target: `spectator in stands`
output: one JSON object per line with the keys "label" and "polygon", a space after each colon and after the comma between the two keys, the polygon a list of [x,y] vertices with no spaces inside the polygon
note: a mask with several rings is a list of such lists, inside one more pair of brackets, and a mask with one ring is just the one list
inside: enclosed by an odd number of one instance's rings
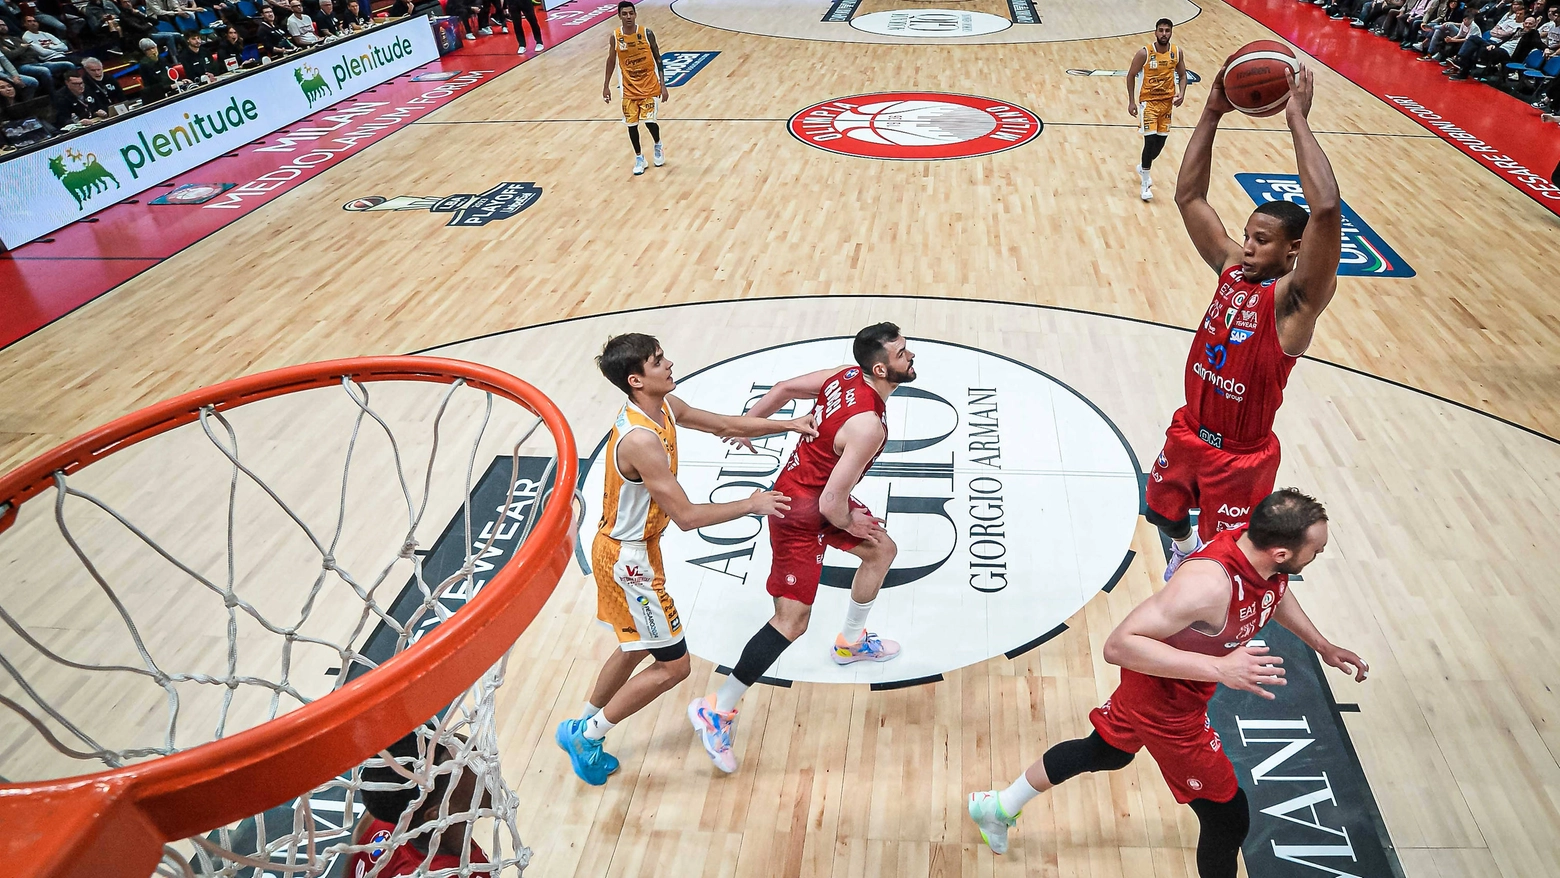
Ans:
{"label": "spectator in stands", "polygon": [[10,34],[8,25],[0,19],[0,53],[6,57],[18,71],[20,75],[31,78],[45,92],[51,95],[55,89],[55,76],[74,68],[74,64],[68,60],[44,62],[32,45],[24,41],[18,36]]}
{"label": "spectator in stands", "polygon": [[1425,42],[1424,53],[1418,60],[1423,61],[1438,61],[1444,64],[1448,64],[1448,59],[1459,51],[1466,40],[1479,33],[1475,10],[1470,7],[1465,7],[1459,24],[1442,24],[1429,34]]}
{"label": "spectator in stands", "polygon": [[1511,6],[1509,11],[1492,27],[1487,36],[1475,33],[1469,36],[1461,45],[1455,58],[1444,72],[1455,79],[1467,79],[1469,74],[1478,63],[1485,49],[1505,42],[1515,36],[1526,16],[1525,4],[1517,0]]}
{"label": "spectator in stands", "polygon": [[1378,33],[1400,43],[1404,41],[1409,33],[1417,33],[1419,24],[1429,13],[1433,4],[1445,4],[1446,0],[1414,0],[1395,10],[1389,10],[1378,29]]}
{"label": "spectator in stands", "polygon": [[103,64],[98,58],[88,57],[82,61],[82,68],[86,75],[85,84],[87,90],[100,94],[106,101],[110,105],[122,103],[127,99],[122,89],[113,77],[106,76]]}
{"label": "spectator in stands", "polygon": [[506,16],[504,3],[500,0],[472,0],[472,5],[477,9],[479,34],[486,36],[494,34],[493,25],[498,25],[503,33],[509,33],[509,21]]}
{"label": "spectator in stands", "polygon": [[31,46],[44,63],[69,61],[67,54],[70,50],[69,45],[62,39],[54,34],[43,31],[36,15],[23,16],[23,24],[25,31],[22,35],[22,40]]}
{"label": "spectator in stands", "polygon": [[1546,59],[1560,53],[1560,6],[1552,6],[1547,11],[1547,20],[1538,28],[1544,47],[1544,55]]}
{"label": "spectator in stands", "polygon": [[148,38],[139,41],[139,54],[135,57],[142,83],[141,98],[148,103],[163,99],[176,90],[166,64],[161,59],[157,43]]}
{"label": "spectator in stands", "polygon": [[317,44],[320,38],[316,31],[314,21],[304,11],[301,0],[291,0],[289,6],[292,13],[287,19],[285,24],[289,38],[294,44],[305,48]]}
{"label": "spectator in stands", "polygon": [[57,134],[58,130],[38,116],[38,111],[47,105],[48,98],[40,96],[24,101],[19,99],[17,92],[8,80],[0,79],[0,147],[11,149],[30,145],[44,140]]}
{"label": "spectator in stands", "polygon": [[1539,38],[1537,34],[1537,20],[1525,15],[1525,8],[1521,3],[1513,3],[1512,11],[1524,13],[1516,19],[1520,23],[1513,29],[1507,30],[1502,27],[1506,22],[1505,17],[1490,33],[1488,39],[1481,39],[1480,49],[1469,52],[1468,44],[1474,43],[1474,38],[1470,38],[1458,54],[1450,78],[1457,80],[1465,80],[1481,65],[1493,65],[1498,73],[1526,41],[1539,46]]}
{"label": "spectator in stands", "polygon": [[178,27],[178,19],[182,17],[187,19],[192,26],[196,19],[196,8],[185,0],[145,0],[147,12],[154,18],[171,23]]}
{"label": "spectator in stands", "polygon": [[258,65],[258,60],[244,61],[245,45],[236,28],[230,25],[219,31],[220,35],[216,42],[216,59],[223,72],[234,71],[244,67],[250,67]]}
{"label": "spectator in stands", "polygon": [[109,116],[108,110],[109,104],[100,94],[86,90],[84,75],[79,69],[65,75],[65,88],[57,91],[54,106],[54,116],[56,125],[62,127],[71,124],[90,125]]}
{"label": "spectator in stands", "polygon": [[256,37],[261,55],[275,61],[294,51],[298,48],[289,38],[286,32],[278,26],[274,9],[268,5],[261,8],[261,19],[258,24]]}
{"label": "spectator in stands", "polygon": [[1351,20],[1350,26],[1375,31],[1380,21],[1391,11],[1401,9],[1405,4],[1405,0],[1370,0],[1361,7],[1356,18]]}
{"label": "spectator in stands", "polygon": [[413,6],[410,0],[393,0],[390,6],[387,10],[387,17],[391,19],[396,19],[405,17],[411,15],[413,10]]}
{"label": "spectator in stands", "polygon": [[184,43],[177,54],[177,62],[182,68],[182,79],[191,83],[206,84],[214,80],[225,70],[216,63],[214,47],[205,46],[201,35],[197,30],[184,34]]}
{"label": "spectator in stands", "polygon": [[136,5],[135,0],[117,0],[119,8],[117,20],[121,41],[127,51],[132,55],[140,55],[140,43],[146,39],[150,39],[171,55],[176,52],[178,40],[177,34],[157,31],[157,21]]}
{"label": "spectator in stands", "polygon": [[334,37],[340,36],[339,26],[332,0],[319,0],[317,12],[309,16],[314,23],[316,32],[321,38]]}
{"label": "spectator in stands", "polygon": [[111,0],[84,0],[81,9],[86,18],[86,33],[95,40],[106,42],[119,42],[119,35],[117,26],[118,6]]}
{"label": "spectator in stands", "polygon": [[465,31],[464,40],[476,40],[476,30],[473,26],[472,19],[475,13],[474,4],[480,0],[446,0],[445,7],[446,16],[457,18],[461,23]]}
{"label": "spectator in stands", "polygon": [[373,24],[373,18],[366,8],[366,0],[361,3],[357,0],[347,0],[340,12],[340,24],[350,32],[368,27]]}
{"label": "spectator in stands", "polygon": [[[68,38],[70,30],[61,18],[50,12],[59,12],[57,2],[45,10],[37,0],[0,0],[0,9],[4,9],[4,14],[0,19],[10,25],[12,32],[20,35],[25,33],[24,20],[27,15],[32,15],[38,19],[41,27],[47,31],[64,39]],[[17,2],[26,3],[29,8],[23,9]]]}
{"label": "spectator in stands", "polygon": [[1406,29],[1405,35],[1401,43],[1403,49],[1423,52],[1424,48],[1434,31],[1446,23],[1460,21],[1463,12],[1461,0],[1433,0],[1425,14],[1416,22]]}
{"label": "spectator in stands", "polygon": [[38,79],[21,73],[9,59],[0,53],[0,80],[9,83],[14,91],[23,99],[30,98],[36,95],[40,86]]}

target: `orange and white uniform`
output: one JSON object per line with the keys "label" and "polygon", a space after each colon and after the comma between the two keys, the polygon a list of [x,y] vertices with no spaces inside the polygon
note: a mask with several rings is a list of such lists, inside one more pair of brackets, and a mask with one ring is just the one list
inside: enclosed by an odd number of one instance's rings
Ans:
{"label": "orange and white uniform", "polygon": [[683,639],[683,628],[671,597],[665,591],[665,573],[658,539],[669,523],[669,516],[656,504],[644,482],[627,479],[618,468],[617,444],[633,430],[645,430],[655,435],[663,445],[673,477],[677,474],[678,462],[675,421],[669,405],[663,404],[661,411],[664,428],[630,402],[620,411],[607,442],[602,517],[592,546],[592,567],[598,590],[598,619],[613,628],[624,651],[667,647]]}
{"label": "orange and white uniform", "polygon": [[1169,134],[1173,103],[1177,90],[1176,72],[1182,57],[1177,45],[1171,44],[1167,52],[1162,53],[1155,51],[1155,44],[1145,46],[1146,56],[1144,64],[1137,78],[1137,85],[1139,105],[1140,134]]}
{"label": "orange and white uniform", "polygon": [[646,29],[639,26],[633,34],[625,34],[620,27],[614,30],[613,41],[622,99],[623,118],[626,125],[657,121],[657,108],[663,88],[658,72],[655,54],[650,45]]}

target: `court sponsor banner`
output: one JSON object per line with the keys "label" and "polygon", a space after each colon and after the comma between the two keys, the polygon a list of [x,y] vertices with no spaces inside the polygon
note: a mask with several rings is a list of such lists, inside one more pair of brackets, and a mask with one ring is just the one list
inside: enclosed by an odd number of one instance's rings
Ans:
{"label": "court sponsor banner", "polygon": [[675,87],[685,85],[717,56],[720,52],[663,52],[662,57],[667,87]]}
{"label": "court sponsor banner", "polygon": [[1313,878],[1317,876],[1403,876],[1402,868],[1316,653],[1274,621],[1262,629],[1251,645],[1265,645],[1284,660],[1286,686],[1272,687],[1273,700],[1220,686],[1210,705],[1208,714],[1250,803],[1252,825],[1243,848],[1246,869],[1252,878]]}
{"label": "court sponsor banner", "polygon": [[251,73],[224,86],[195,93],[116,123],[108,123],[51,147],[0,163],[0,241],[11,249],[141,192],[311,114],[317,105],[327,105],[385,82],[439,57],[426,19],[414,18]]}
{"label": "court sponsor banner", "polygon": [[[1341,202],[1342,224],[1342,247],[1338,275],[1372,277],[1415,277],[1416,271],[1400,256],[1345,202]],[[1298,175],[1241,173],[1236,175],[1237,181],[1258,204],[1283,200],[1292,202],[1308,209]]]}

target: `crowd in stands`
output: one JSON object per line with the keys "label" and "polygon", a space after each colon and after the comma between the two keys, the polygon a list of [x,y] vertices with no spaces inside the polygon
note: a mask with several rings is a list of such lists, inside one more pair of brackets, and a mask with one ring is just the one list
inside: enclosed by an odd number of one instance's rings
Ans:
{"label": "crowd in stands", "polygon": [[1544,113],[1544,120],[1560,122],[1560,0],[1331,0],[1299,0],[1324,7],[1329,17],[1398,43],[1401,49],[1416,53],[1418,61],[1439,63],[1450,81],[1477,80],[1522,98]]}
{"label": "crowd in stands", "polygon": [[[223,75],[278,60],[292,53],[371,26],[375,20],[369,0],[0,0],[0,152],[21,147],[112,117],[136,100],[147,103],[211,82]],[[400,17],[413,12],[409,0],[393,0],[379,14]]]}

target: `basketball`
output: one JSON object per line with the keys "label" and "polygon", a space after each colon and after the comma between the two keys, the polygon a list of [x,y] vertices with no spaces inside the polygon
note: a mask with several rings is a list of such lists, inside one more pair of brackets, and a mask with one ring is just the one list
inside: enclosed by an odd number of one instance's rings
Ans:
{"label": "basketball", "polygon": [[1273,115],[1283,110],[1289,97],[1289,87],[1285,71],[1298,71],[1299,63],[1291,49],[1280,42],[1269,40],[1260,40],[1245,45],[1229,58],[1224,75],[1224,89],[1229,100],[1236,109],[1249,116],[1260,117]]}

